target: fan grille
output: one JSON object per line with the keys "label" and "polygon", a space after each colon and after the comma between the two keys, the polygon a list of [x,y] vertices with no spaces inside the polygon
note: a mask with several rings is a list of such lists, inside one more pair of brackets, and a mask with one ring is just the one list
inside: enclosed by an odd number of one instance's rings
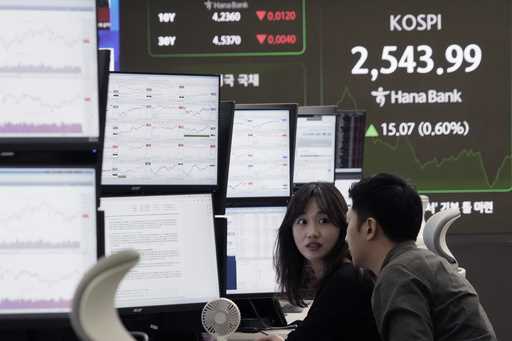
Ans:
{"label": "fan grille", "polygon": [[221,298],[207,303],[202,310],[202,323],[204,328],[210,335],[217,336],[226,336],[235,332],[239,325],[241,318],[239,309],[233,301],[225,298]]}

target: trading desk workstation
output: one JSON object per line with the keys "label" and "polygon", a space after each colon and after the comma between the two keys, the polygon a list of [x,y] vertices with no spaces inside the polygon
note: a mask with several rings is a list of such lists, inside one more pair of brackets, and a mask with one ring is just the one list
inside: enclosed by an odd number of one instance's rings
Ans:
{"label": "trading desk workstation", "polygon": [[[9,35],[1,39],[13,50],[0,73],[9,81],[11,97],[3,99],[0,127],[0,146],[2,150],[0,173],[2,227],[0,247],[2,295],[0,302],[0,332],[14,340],[39,340],[51,335],[56,339],[71,337],[69,317],[74,291],[87,270],[99,259],[126,249],[137,250],[141,259],[117,287],[115,306],[128,329],[140,330],[155,340],[169,336],[194,339],[202,330],[198,314],[205,303],[225,295],[237,302],[242,313],[241,329],[253,332],[270,327],[284,327],[288,325],[277,298],[278,288],[273,267],[273,253],[276,235],[294,187],[293,174],[303,182],[316,180],[335,182],[336,151],[343,138],[336,133],[338,118],[344,116],[334,107],[328,115],[318,115],[314,112],[297,121],[297,104],[261,104],[243,105],[220,100],[220,75],[108,72],[110,54],[97,51],[95,2],[91,0],[46,1],[1,1],[0,10],[11,15],[11,19],[30,17],[23,26],[14,24]],[[26,32],[38,32],[38,43],[49,47],[32,54],[30,42],[36,40]],[[295,148],[297,123],[300,129],[299,146]],[[69,22],[64,32],[58,22]],[[294,158],[303,166],[294,168]]]}
{"label": "trading desk workstation", "polygon": [[[307,100],[278,101],[259,96],[253,101],[226,98],[222,92],[233,85],[259,87],[259,74],[227,74],[219,62],[219,72],[196,72],[201,69],[190,64],[190,71],[182,72],[185,62],[165,73],[158,68],[119,68],[119,36],[111,35],[119,31],[119,1],[71,0],[0,0],[0,17],[7,28],[0,33],[0,84],[0,338],[17,341],[78,340],[69,321],[76,288],[88,270],[100,260],[127,249],[135,250],[141,259],[126,275],[115,292],[115,307],[125,327],[138,340],[209,340],[201,321],[202,307],[223,297],[234,301],[242,315],[239,328],[227,340],[251,340],[267,334],[285,335],[307,314],[308,308],[298,309],[285,301],[273,267],[277,233],[292,195],[303,184],[315,181],[334,183],[350,206],[348,188],[362,177],[365,137],[374,136],[375,126],[367,124],[366,111],[340,100],[326,105],[297,105]],[[149,55],[168,58],[196,58],[200,53],[187,46],[177,55],[162,53],[173,46],[176,38],[165,33],[161,25],[173,23],[176,13],[158,12],[158,25],[150,21],[148,27],[161,38],[147,45]],[[272,42],[278,37],[258,34],[259,45],[269,43],[276,55],[295,56],[299,52]],[[232,36],[214,36],[215,46],[239,44]],[[258,12],[255,19],[274,21],[274,12]],[[237,19],[236,11],[222,18],[228,21]],[[207,56],[218,57],[224,54],[216,50]],[[98,35],[107,48],[99,50]],[[148,15],[158,8],[149,5]],[[281,25],[296,25],[295,19]]]}

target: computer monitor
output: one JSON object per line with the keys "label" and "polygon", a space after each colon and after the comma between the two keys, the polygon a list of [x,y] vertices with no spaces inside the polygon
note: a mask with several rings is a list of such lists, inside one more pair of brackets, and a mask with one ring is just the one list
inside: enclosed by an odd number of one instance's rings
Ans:
{"label": "computer monitor", "polygon": [[352,204],[352,200],[349,196],[349,190],[353,183],[360,181],[362,177],[362,169],[358,168],[354,168],[350,169],[344,169],[336,174],[335,187],[339,190],[346,202],[350,208]]}
{"label": "computer monitor", "polygon": [[366,111],[362,110],[338,110],[337,126],[336,159],[336,172],[344,172],[345,169],[363,168],[363,159],[366,117]]}
{"label": "computer monitor", "polygon": [[227,278],[226,291],[227,295],[238,297],[245,297],[272,296],[279,291],[273,262],[274,252],[278,230],[286,213],[287,206],[266,207],[226,207],[226,214],[228,222],[227,268],[226,266]]}
{"label": "computer monitor", "polygon": [[101,197],[101,208],[104,212],[105,221],[104,228],[105,251],[107,255],[126,248],[133,248],[141,253],[141,260],[121,283],[116,299],[116,306],[127,312],[134,313],[153,310],[168,311],[190,308],[198,304],[203,304],[220,296],[212,202],[212,194],[191,194],[185,195],[142,196],[124,197]]}
{"label": "computer monitor", "polygon": [[293,180],[295,184],[301,184],[311,182],[327,182],[334,183],[335,169],[336,126],[336,115],[320,115],[316,115],[298,116],[297,121],[296,146],[295,152],[294,175]]}
{"label": "computer monitor", "polygon": [[[334,152],[335,158],[335,173],[342,172],[346,169],[358,168],[362,168],[364,140],[366,119],[366,111],[362,110],[347,110],[341,109],[337,106],[333,105],[325,105],[321,106],[302,106],[298,108],[298,117],[316,117],[328,115],[336,115],[335,132],[335,148]],[[314,136],[310,136],[309,144],[316,142],[320,143],[321,139],[315,139]],[[300,169],[304,167],[297,167],[299,179],[300,181]],[[298,183],[295,177],[293,182]]]}
{"label": "computer monitor", "polygon": [[145,189],[149,191],[163,191],[165,186],[170,187],[175,190],[182,186],[189,190],[194,187],[201,189],[212,189],[217,186],[219,101],[219,75],[209,75],[144,74],[140,73],[110,73],[108,102],[102,165],[102,184],[104,193]]}
{"label": "computer monitor", "polygon": [[97,59],[96,7],[94,0],[0,0],[0,21],[2,40],[0,64],[0,92],[2,96],[0,103],[0,145],[4,150],[31,149],[45,150],[49,148],[74,149],[83,145],[88,148],[99,141],[99,115]]}
{"label": "computer monitor", "polygon": [[76,287],[84,273],[97,261],[96,198],[95,168],[9,168],[1,167],[0,172],[0,275],[1,280],[0,301],[0,318],[19,319],[23,317],[46,318],[59,316],[63,318],[70,312],[72,298]]}
{"label": "computer monitor", "polygon": [[291,194],[292,176],[294,153],[294,141],[296,122],[296,104],[268,105],[263,104],[253,105],[241,105],[237,104],[235,109],[227,194],[227,198],[233,202],[240,202],[245,198],[250,200],[259,199],[263,202],[268,202],[269,198],[279,198],[287,200]]}

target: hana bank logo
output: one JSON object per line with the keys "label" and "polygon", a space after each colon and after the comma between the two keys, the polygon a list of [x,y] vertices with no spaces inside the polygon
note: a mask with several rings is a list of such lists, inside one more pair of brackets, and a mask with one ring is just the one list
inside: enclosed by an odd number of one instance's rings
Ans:
{"label": "hana bank logo", "polygon": [[386,101],[386,96],[389,95],[390,91],[386,91],[382,88],[384,87],[379,87],[377,90],[371,91],[371,95],[375,97],[376,103],[380,106],[378,107],[382,107],[385,105]]}
{"label": "hana bank logo", "polygon": [[211,10],[213,5],[213,2],[209,0],[207,1],[205,1],[204,4],[207,9],[207,10]]}
{"label": "hana bank logo", "polygon": [[449,90],[440,90],[430,89],[422,91],[412,91],[412,92],[400,90],[386,90],[382,87],[377,88],[379,89],[370,92],[371,95],[375,97],[375,100],[379,107],[383,107],[389,99],[389,104],[396,104],[400,105],[407,104],[454,104],[463,102],[463,91],[456,88]]}
{"label": "hana bank logo", "polygon": [[248,1],[226,1],[228,2],[220,1],[215,1],[207,0],[203,2],[207,10],[210,11],[213,9],[218,10],[243,9],[248,9],[249,7]]}

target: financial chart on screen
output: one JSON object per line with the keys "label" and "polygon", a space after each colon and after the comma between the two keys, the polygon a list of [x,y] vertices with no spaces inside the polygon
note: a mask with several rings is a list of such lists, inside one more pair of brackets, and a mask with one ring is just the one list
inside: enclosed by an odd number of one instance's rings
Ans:
{"label": "financial chart on screen", "polygon": [[103,161],[102,185],[217,185],[217,177],[219,81],[217,76],[126,74],[119,73],[110,75]]}
{"label": "financial chart on screen", "polygon": [[247,207],[243,208],[226,208],[226,214],[228,218],[227,276],[227,294],[248,294],[277,292],[278,288],[273,263],[274,249],[278,231],[286,212],[286,207]]}
{"label": "financial chart on screen", "polygon": [[60,138],[64,137],[97,139],[99,132],[98,105],[97,46],[95,25],[96,15],[94,0],[31,0],[22,2],[13,0],[0,0],[0,27],[2,31],[0,40],[0,106],[2,113],[0,120],[0,138]]}
{"label": "financial chart on screen", "polygon": [[0,275],[2,286],[0,297],[0,314],[68,312],[74,291],[80,279],[85,272],[96,260],[96,216],[95,175],[94,169],[33,169],[5,168],[0,170],[0,233]]}
{"label": "financial chart on screen", "polygon": [[235,110],[231,151],[227,196],[229,198],[252,197],[282,197],[290,195],[290,145],[289,110]]}
{"label": "financial chart on screen", "polygon": [[335,168],[336,127],[336,115],[318,115],[309,117],[298,117],[297,124],[294,175],[294,183],[304,183],[316,181],[330,182],[334,182]]}
{"label": "financial chart on screen", "polygon": [[105,213],[105,253],[109,254],[127,248],[132,248],[140,252],[141,260],[122,282],[116,296],[116,307],[124,307],[158,306],[206,302],[219,296],[219,290],[213,216],[212,197],[208,194],[197,194],[193,195],[178,195],[131,197],[114,197],[101,199],[101,206]]}

